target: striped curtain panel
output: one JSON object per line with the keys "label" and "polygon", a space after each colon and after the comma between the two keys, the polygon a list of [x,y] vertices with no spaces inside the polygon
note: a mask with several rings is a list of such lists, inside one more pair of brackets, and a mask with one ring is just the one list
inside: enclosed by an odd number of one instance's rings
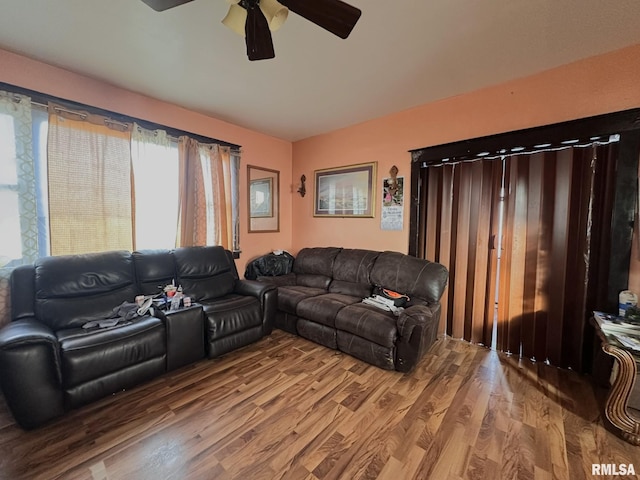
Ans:
{"label": "striped curtain panel", "polygon": [[230,149],[216,144],[206,145],[187,137],[180,137],[178,149],[179,153],[179,196],[180,200],[178,237],[177,242],[178,246],[191,246],[220,245],[227,249],[233,248],[234,238],[232,181],[232,166]]}

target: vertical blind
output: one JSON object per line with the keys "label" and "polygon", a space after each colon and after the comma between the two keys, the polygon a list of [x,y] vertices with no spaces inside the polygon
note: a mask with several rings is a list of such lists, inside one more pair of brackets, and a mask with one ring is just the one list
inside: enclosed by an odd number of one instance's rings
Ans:
{"label": "vertical blind", "polygon": [[590,209],[594,178],[595,147],[570,149],[509,157],[506,161],[507,196],[505,200],[503,257],[499,276],[498,327],[498,347],[502,350],[539,360],[546,360],[555,365],[579,369],[581,365],[583,335],[587,316],[585,311],[588,276],[590,231]]}
{"label": "vertical blind", "polygon": [[469,162],[422,168],[423,200],[426,205],[422,222],[425,229],[422,256],[442,263],[450,269],[449,288],[442,300],[443,307],[440,331],[476,343],[495,345],[500,350],[565,367],[581,368],[584,331],[589,308],[590,264],[598,265],[598,251],[592,249],[592,232],[600,220],[592,215],[601,200],[602,181],[594,175],[600,164],[615,156],[616,144],[508,156],[501,159],[481,159]]}
{"label": "vertical blind", "polygon": [[440,334],[445,332],[456,338],[464,338],[473,342],[490,345],[493,325],[495,288],[491,280],[495,269],[495,259],[490,246],[495,221],[494,212],[501,181],[501,162],[491,160],[479,160],[475,162],[442,165],[424,170],[427,200],[427,224],[424,257],[442,263],[450,270],[449,286],[442,299]]}

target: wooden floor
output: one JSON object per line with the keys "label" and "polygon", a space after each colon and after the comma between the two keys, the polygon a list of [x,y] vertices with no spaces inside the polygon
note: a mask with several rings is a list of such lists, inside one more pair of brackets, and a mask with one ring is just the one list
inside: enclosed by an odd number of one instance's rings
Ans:
{"label": "wooden floor", "polygon": [[602,426],[602,392],[595,392],[586,379],[574,373],[511,358],[459,341],[440,339],[411,375],[385,371],[278,330],[269,337],[218,360],[199,362],[141,386],[84,407],[36,431],[26,432],[15,426],[4,404],[0,406],[0,478],[7,479],[288,479],[483,479],[591,479],[591,463],[632,463],[640,471],[640,449],[624,442]]}

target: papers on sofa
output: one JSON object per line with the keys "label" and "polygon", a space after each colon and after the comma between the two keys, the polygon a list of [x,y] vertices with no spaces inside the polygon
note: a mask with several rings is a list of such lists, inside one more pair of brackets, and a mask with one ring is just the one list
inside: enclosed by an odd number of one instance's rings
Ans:
{"label": "papers on sofa", "polygon": [[379,295],[373,295],[362,300],[362,303],[368,304],[381,309],[392,312],[394,315],[399,316],[404,309],[403,307],[396,307],[393,300],[385,298]]}

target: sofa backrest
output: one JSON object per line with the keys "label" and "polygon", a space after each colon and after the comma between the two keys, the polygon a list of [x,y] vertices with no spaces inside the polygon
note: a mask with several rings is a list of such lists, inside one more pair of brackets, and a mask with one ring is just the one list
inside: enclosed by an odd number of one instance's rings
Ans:
{"label": "sofa backrest", "polygon": [[342,249],[335,258],[334,262],[332,275],[333,279],[329,287],[329,292],[350,295],[362,298],[370,296],[372,288],[370,277],[371,271],[380,252],[360,249]]}
{"label": "sofa backrest", "polygon": [[142,250],[133,252],[133,257],[139,289],[139,294],[148,295],[158,294],[160,291],[159,287],[167,285],[176,280],[176,272],[173,252],[169,250]]}
{"label": "sofa backrest", "polygon": [[107,318],[112,314],[113,309],[125,301],[133,301],[137,292],[132,254],[126,251],[112,251],[112,252],[46,257],[40,259],[35,262],[35,313],[38,320],[48,325],[54,330],[78,327],[91,320]]}
{"label": "sofa backrest", "polygon": [[198,302],[210,300],[223,296],[233,291],[235,287],[235,282],[238,276],[234,262],[230,261],[228,252],[222,246],[210,246],[206,247],[184,247],[175,249],[173,253],[175,260],[177,279],[178,284],[182,286],[184,293]]}
{"label": "sofa backrest", "polygon": [[417,297],[430,303],[437,303],[440,299],[448,282],[448,271],[443,265],[396,252],[385,251],[378,256],[371,272],[371,281],[374,285],[389,289],[412,297]]}
{"label": "sofa backrest", "polygon": [[296,275],[296,283],[303,286],[327,289],[332,279],[334,262],[338,253],[343,249],[332,247],[315,247],[301,249],[296,257],[293,266],[293,271]]}

